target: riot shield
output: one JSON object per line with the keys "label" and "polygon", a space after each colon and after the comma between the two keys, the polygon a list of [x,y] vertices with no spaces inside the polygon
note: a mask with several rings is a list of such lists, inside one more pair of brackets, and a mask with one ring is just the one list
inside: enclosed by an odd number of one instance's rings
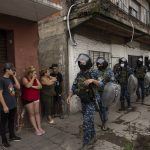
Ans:
{"label": "riot shield", "polygon": [[145,88],[148,88],[150,85],[150,72],[147,72],[144,79],[144,84]]}
{"label": "riot shield", "polygon": [[115,83],[109,82],[105,85],[104,90],[102,94],[102,102],[105,107],[110,107],[116,104],[117,104],[120,99],[120,94],[121,90],[120,85],[119,85]]}
{"label": "riot shield", "polygon": [[133,97],[136,93],[138,86],[138,81],[136,77],[132,74],[131,74],[128,79],[128,82],[127,89],[129,93],[130,97]]}

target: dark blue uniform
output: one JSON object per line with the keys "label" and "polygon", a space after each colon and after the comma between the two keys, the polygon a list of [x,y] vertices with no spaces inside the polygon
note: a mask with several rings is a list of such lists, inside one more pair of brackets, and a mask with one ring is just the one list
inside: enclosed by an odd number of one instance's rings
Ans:
{"label": "dark blue uniform", "polygon": [[123,109],[125,109],[124,102],[125,104],[125,98],[126,98],[128,106],[129,108],[130,106],[130,96],[127,88],[128,84],[128,79],[131,74],[133,74],[133,70],[128,66],[124,67],[123,68],[119,66],[117,69],[117,72],[115,72],[115,77],[120,85],[121,87],[121,97],[120,95],[121,107]]}
{"label": "dark blue uniform", "polygon": [[104,90],[105,84],[112,81],[113,83],[114,79],[114,75],[113,71],[109,68],[107,68],[103,70],[102,71],[98,69],[95,71],[97,80],[99,81],[99,86],[98,90],[100,95],[100,98],[97,98],[99,103],[100,109],[101,119],[102,123],[105,123],[108,119],[108,117],[107,112],[108,114],[108,108],[103,105],[103,101],[101,97]]}
{"label": "dark blue uniform", "polygon": [[88,144],[93,137],[94,139],[95,133],[94,122],[95,104],[95,100],[96,96],[94,90],[94,85],[90,86],[92,87],[86,86],[85,86],[83,82],[88,79],[94,78],[94,74],[96,74],[92,71],[84,71],[86,72],[80,71],[77,75],[77,76],[74,81],[72,87],[72,92],[80,97],[82,106],[83,120],[83,144]]}
{"label": "dark blue uniform", "polygon": [[144,96],[145,98],[144,91],[144,81],[145,75],[147,71],[147,68],[146,67],[142,65],[143,66],[137,66],[134,71],[135,73],[136,78],[137,76],[138,81],[138,85],[137,94],[139,100],[140,98],[140,93],[139,88],[141,88],[142,102],[144,101]]}

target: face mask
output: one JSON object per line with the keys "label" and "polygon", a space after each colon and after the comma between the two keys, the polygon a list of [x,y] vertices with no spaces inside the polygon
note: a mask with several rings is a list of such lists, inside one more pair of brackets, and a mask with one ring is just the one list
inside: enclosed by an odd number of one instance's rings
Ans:
{"label": "face mask", "polygon": [[138,66],[142,66],[143,64],[144,63],[139,61],[137,64]]}
{"label": "face mask", "polygon": [[102,65],[98,63],[97,62],[97,66],[98,70],[103,70],[103,65]]}
{"label": "face mask", "polygon": [[103,66],[99,66],[98,68],[99,70],[103,70]]}
{"label": "face mask", "polygon": [[119,65],[123,68],[125,65],[124,64],[121,64]]}
{"label": "face mask", "polygon": [[84,71],[88,70],[87,69],[86,65],[84,65],[80,64],[79,66],[80,70]]}

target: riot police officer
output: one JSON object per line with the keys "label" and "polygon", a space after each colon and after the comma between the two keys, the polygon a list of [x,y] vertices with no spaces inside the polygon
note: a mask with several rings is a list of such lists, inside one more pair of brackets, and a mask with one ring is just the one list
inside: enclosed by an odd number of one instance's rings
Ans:
{"label": "riot police officer", "polygon": [[127,88],[128,83],[128,79],[129,77],[133,72],[133,71],[128,65],[127,59],[123,57],[119,59],[119,65],[116,72],[115,73],[115,77],[119,84],[120,84],[121,88],[121,93],[120,97],[121,107],[119,110],[120,111],[124,111],[125,109],[125,99],[127,100],[128,110],[132,109],[131,106],[130,100],[130,96]]}
{"label": "riot police officer", "polygon": [[[142,97],[142,101],[141,102],[143,105],[144,101],[144,96],[145,98],[144,93],[144,80],[147,70],[146,66],[143,65],[143,59],[141,58],[140,57],[137,61],[137,65],[134,71],[136,78],[137,76],[138,82],[137,97],[138,97],[137,100],[137,102],[140,98],[140,94]],[[141,95],[139,89],[141,88]]]}
{"label": "riot police officer", "polygon": [[97,69],[96,71],[99,84],[99,86],[98,90],[100,94],[101,98],[99,102],[100,110],[102,125],[102,130],[104,130],[104,131],[108,129],[106,125],[106,123],[108,119],[107,113],[108,109],[108,107],[104,105],[104,103],[102,99],[102,94],[104,90],[104,86],[107,85],[105,84],[111,81],[114,81],[114,75],[113,71],[109,68],[108,67],[108,61],[106,61],[106,59],[102,57],[98,57],[96,60]]}
{"label": "riot police officer", "polygon": [[83,117],[83,144],[84,148],[90,143],[95,139],[95,134],[94,121],[95,103],[94,99],[95,97],[93,89],[94,89],[94,86],[90,84],[91,85],[87,85],[84,83],[87,79],[91,79],[92,77],[92,71],[90,71],[90,69],[92,66],[91,58],[86,54],[80,54],[77,59],[78,65],[80,69],[80,71],[77,75],[73,83],[71,91],[67,99],[67,103],[70,103],[71,98],[75,93],[81,100],[82,109]]}
{"label": "riot police officer", "polygon": [[87,84],[87,85],[92,83],[96,85],[97,87],[98,92],[100,96],[100,98],[95,99],[98,101],[98,105],[99,109],[98,110],[101,118],[102,124],[102,130],[106,131],[108,129],[106,125],[106,123],[108,119],[107,112],[108,112],[108,108],[104,99],[102,95],[103,94],[105,85],[109,82],[114,82],[114,75],[113,71],[109,68],[108,67],[108,61],[104,60],[106,59],[102,57],[98,57],[96,60],[97,70],[95,71],[96,79],[97,80],[93,79],[90,79],[84,82]]}
{"label": "riot police officer", "polygon": [[150,59],[148,59],[148,60],[145,65],[146,65],[148,73],[149,71],[150,73]]}
{"label": "riot police officer", "polygon": [[145,95],[148,96],[149,96],[150,92],[150,59],[148,59],[148,61],[146,63],[147,70],[147,74],[145,76],[145,80],[144,82],[145,86],[144,84],[145,88]]}

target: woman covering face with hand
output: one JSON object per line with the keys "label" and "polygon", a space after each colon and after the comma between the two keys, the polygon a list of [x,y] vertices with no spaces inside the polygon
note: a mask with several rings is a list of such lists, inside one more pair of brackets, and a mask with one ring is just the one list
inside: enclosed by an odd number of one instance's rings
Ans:
{"label": "woman covering face with hand", "polygon": [[45,132],[41,127],[41,122],[39,110],[40,110],[39,104],[40,98],[40,90],[42,87],[37,77],[36,71],[34,67],[32,66],[31,66],[26,69],[26,73],[22,80],[22,99],[23,103],[25,106],[29,115],[30,121],[35,130],[35,134],[37,135],[41,135],[45,133]]}
{"label": "woman covering face with hand", "polygon": [[46,67],[44,70],[43,68],[40,72],[40,80],[42,85],[42,89],[40,93],[42,106],[43,106],[44,113],[46,116],[49,124],[54,124],[54,119],[53,121],[52,115],[54,115],[53,112],[53,107],[54,97],[56,94],[54,87],[55,88],[56,79],[55,77],[51,77],[50,74],[49,70]]}

